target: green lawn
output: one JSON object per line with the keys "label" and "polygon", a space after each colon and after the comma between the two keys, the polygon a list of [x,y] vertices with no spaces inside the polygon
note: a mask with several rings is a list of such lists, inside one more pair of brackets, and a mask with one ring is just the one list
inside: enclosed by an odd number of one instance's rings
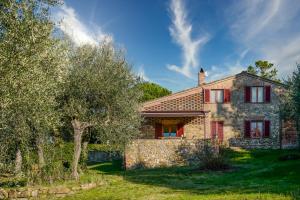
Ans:
{"label": "green lawn", "polygon": [[282,199],[300,199],[300,159],[296,160],[278,161],[281,155],[298,153],[296,151],[264,150],[247,151],[243,150],[240,151],[228,152],[227,155],[230,159],[233,166],[233,170],[226,172],[207,172],[199,171],[186,167],[145,170],[123,171],[120,162],[106,163],[91,165],[88,174],[82,178],[86,178],[90,176],[94,178],[98,176],[102,178],[106,184],[100,187],[91,190],[78,193],[72,196],[68,196],[65,200],[100,199],[151,199],[155,200],[160,199],[170,199],[174,200],[181,199],[215,199],[219,200],[228,199],[233,200]]}

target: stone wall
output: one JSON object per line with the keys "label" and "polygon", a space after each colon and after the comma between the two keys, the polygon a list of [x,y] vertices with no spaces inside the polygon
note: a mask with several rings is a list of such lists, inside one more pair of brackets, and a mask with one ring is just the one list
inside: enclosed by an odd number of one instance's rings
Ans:
{"label": "stone wall", "polygon": [[[125,165],[126,169],[145,168],[167,167],[184,165],[193,163],[198,162],[194,153],[204,147],[204,146],[207,141],[203,140],[198,140],[176,139],[159,139],[161,140],[153,139],[137,139],[127,146],[125,150]],[[212,151],[216,152],[217,149],[211,148]]]}
{"label": "stone wall", "polygon": [[68,195],[70,195],[82,190],[86,190],[94,188],[104,184],[99,182],[100,183],[88,183],[70,187],[64,186],[47,187],[33,188],[21,188],[13,189],[15,188],[9,189],[1,189],[0,187],[0,199],[18,199],[22,200],[29,199],[49,199],[53,197],[64,197]]}
{"label": "stone wall", "polygon": [[229,141],[228,140],[230,146],[235,147],[241,147],[247,149],[278,149],[280,148],[279,143],[280,142],[271,138],[258,138],[260,139],[254,138],[251,139],[247,138],[230,138]]}
{"label": "stone wall", "polygon": [[120,153],[118,152],[113,152],[97,151],[89,151],[88,154],[88,161],[91,162],[105,162],[109,161],[122,159],[122,157]]}

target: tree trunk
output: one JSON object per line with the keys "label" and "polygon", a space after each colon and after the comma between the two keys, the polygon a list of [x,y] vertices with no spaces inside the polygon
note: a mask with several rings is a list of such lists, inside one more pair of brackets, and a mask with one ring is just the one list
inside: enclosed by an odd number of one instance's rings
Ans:
{"label": "tree trunk", "polygon": [[74,131],[74,153],[73,157],[72,172],[72,177],[77,180],[79,179],[78,168],[78,163],[80,158],[81,150],[82,135],[84,130],[85,129],[81,127],[81,123],[79,121],[75,120],[73,120],[72,123]]}
{"label": "tree trunk", "polygon": [[74,131],[74,151],[72,167],[72,177],[77,180],[79,179],[78,169],[78,165],[81,153],[81,148],[82,136],[85,129],[91,126],[92,126],[92,124],[84,122],[80,122],[79,120],[75,119],[72,120],[72,124]]}
{"label": "tree trunk", "polygon": [[15,162],[15,173],[16,175],[20,175],[22,171],[22,156],[21,151],[19,147],[17,147]]}
{"label": "tree trunk", "polygon": [[37,139],[37,144],[38,156],[39,166],[40,168],[44,167],[45,163],[44,155],[43,146],[43,140],[42,136],[38,136]]}
{"label": "tree trunk", "polygon": [[84,161],[87,161],[88,157],[88,141],[84,141],[83,144],[82,153],[83,151],[83,157],[82,157]]}

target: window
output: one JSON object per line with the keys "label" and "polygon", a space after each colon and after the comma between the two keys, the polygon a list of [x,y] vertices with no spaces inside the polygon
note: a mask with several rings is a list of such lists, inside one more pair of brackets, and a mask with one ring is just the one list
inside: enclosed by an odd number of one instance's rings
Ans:
{"label": "window", "polygon": [[262,136],[263,130],[263,121],[251,121],[251,137],[254,138],[260,138]]}
{"label": "window", "polygon": [[248,103],[270,103],[271,101],[271,86],[269,85],[265,85],[267,86],[246,86],[245,89],[245,102]]}
{"label": "window", "polygon": [[263,98],[264,94],[263,96],[264,88],[262,87],[251,87],[251,102],[254,103],[261,103],[263,102]]}
{"label": "window", "polygon": [[250,120],[245,120],[245,138],[269,138],[271,131],[270,133],[271,128],[270,125],[270,121],[268,120],[256,120],[248,121]]}
{"label": "window", "polygon": [[224,101],[224,90],[211,90],[210,95],[210,103],[223,103]]}
{"label": "window", "polygon": [[176,125],[163,125],[163,137],[176,137],[177,127]]}

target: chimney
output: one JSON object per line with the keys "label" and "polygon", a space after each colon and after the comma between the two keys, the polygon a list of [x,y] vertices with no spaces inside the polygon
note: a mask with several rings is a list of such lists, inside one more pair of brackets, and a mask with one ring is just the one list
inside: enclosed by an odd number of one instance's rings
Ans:
{"label": "chimney", "polygon": [[198,73],[198,86],[200,86],[200,85],[205,83],[205,73],[202,67]]}

